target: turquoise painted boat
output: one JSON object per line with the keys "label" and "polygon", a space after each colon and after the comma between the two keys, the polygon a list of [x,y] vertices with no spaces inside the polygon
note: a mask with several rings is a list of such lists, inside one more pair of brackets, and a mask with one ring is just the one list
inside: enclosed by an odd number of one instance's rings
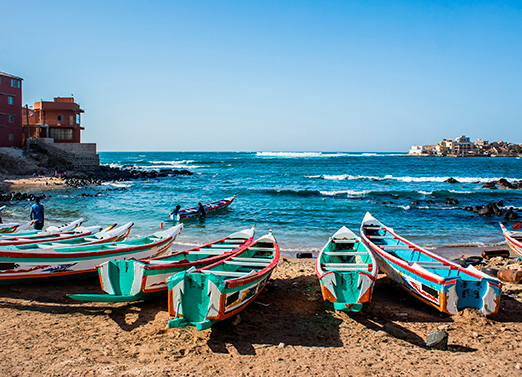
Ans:
{"label": "turquoise painted boat", "polygon": [[260,294],[278,263],[280,252],[276,241],[271,232],[257,240],[250,246],[243,250],[232,254],[226,258],[211,265],[198,269],[192,268],[168,278],[168,310],[170,315],[175,317],[168,322],[169,327],[195,326],[199,331],[208,328],[213,324],[228,318],[240,312]]}
{"label": "turquoise painted boat", "polygon": [[[96,244],[45,249],[33,249],[22,252],[18,251],[0,251],[0,284],[7,284],[48,279],[82,277],[96,273],[96,266],[112,259],[144,258],[159,255],[168,250],[175,238],[182,231],[182,224],[164,231],[157,232],[150,236],[118,242],[100,243]],[[114,233],[118,228],[109,231]]]}
{"label": "turquoise painted boat", "polygon": [[379,268],[404,289],[418,299],[436,308],[440,311],[452,315],[457,315],[459,309],[468,308],[477,308],[486,316],[492,315],[498,312],[500,303],[500,292],[501,284],[499,280],[483,273],[472,266],[465,268],[426,250],[398,235],[394,231],[377,220],[368,212],[364,217],[361,227],[361,237],[364,243],[373,251],[376,256]]}
{"label": "turquoise painted boat", "polygon": [[68,295],[74,299],[84,301],[107,302],[130,302],[150,298],[167,292],[167,286],[166,279],[175,274],[193,267],[198,268],[214,263],[226,257],[230,254],[243,250],[252,243],[255,232],[255,226],[232,234],[220,240],[187,250],[173,252],[169,255],[146,259],[137,260],[133,259],[127,260],[111,260],[97,266],[102,289],[106,294],[84,294]]}
{"label": "turquoise painted boat", "polygon": [[5,241],[20,238],[32,239],[52,237],[56,236],[56,234],[69,234],[74,233],[76,228],[80,227],[85,220],[81,218],[75,221],[59,226],[51,226],[43,230],[35,230],[31,229],[34,224],[37,220],[33,220],[29,222],[24,226],[18,227],[16,231],[12,233],[0,235],[0,241]]}
{"label": "turquoise painted boat", "polygon": [[67,247],[119,241],[124,239],[129,233],[133,223],[131,222],[114,229],[115,224],[103,229],[99,226],[83,227],[77,228],[75,233],[61,233],[55,234],[50,237],[40,238],[16,238],[9,240],[0,240],[0,258],[3,252],[8,251],[16,251],[25,252],[34,249],[44,249],[48,251],[55,248]]}
{"label": "turquoise painted boat", "polygon": [[324,300],[331,301],[336,310],[351,311],[360,311],[364,304],[371,301],[373,289],[378,272],[377,261],[372,253],[351,230],[343,225],[329,240],[320,252],[316,261],[316,274],[319,280]]}

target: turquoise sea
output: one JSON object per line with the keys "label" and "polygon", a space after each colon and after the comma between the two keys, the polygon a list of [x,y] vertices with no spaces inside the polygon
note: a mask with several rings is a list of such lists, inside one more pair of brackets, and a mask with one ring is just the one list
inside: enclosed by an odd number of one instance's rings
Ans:
{"label": "turquoise sea", "polygon": [[[248,152],[100,152],[101,163],[119,167],[143,169],[186,169],[194,172],[192,176],[168,177],[157,180],[118,182],[82,189],[69,188],[45,192],[48,197],[44,202],[48,225],[84,217],[89,225],[135,222],[131,235],[142,236],[160,229],[160,224],[178,203],[184,208],[238,194],[230,208],[207,217],[203,224],[197,220],[187,223],[184,231],[178,238],[176,248],[212,241],[236,230],[256,225],[258,235],[264,234],[271,227],[283,251],[291,254],[296,251],[317,251],[338,228],[345,225],[357,232],[365,212],[369,211],[378,219],[412,241],[429,248],[447,245],[495,245],[504,241],[498,224],[502,217],[481,217],[462,208],[503,200],[505,209],[512,206],[518,211],[522,210],[522,190],[482,190],[482,183],[503,177],[512,181],[521,179],[522,160],[515,158],[440,158],[410,157],[397,153]],[[4,215],[5,223],[28,216],[30,203],[10,203]],[[446,198],[458,199],[457,205],[445,205]],[[449,176],[461,182],[456,184],[444,183]]]}

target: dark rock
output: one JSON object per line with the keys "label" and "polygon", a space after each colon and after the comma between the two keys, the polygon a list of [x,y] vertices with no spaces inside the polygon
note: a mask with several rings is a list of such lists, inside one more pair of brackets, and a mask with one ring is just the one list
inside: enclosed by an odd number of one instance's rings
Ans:
{"label": "dark rock", "polygon": [[419,205],[419,201],[412,201],[411,204],[414,205]]}
{"label": "dark rock", "polygon": [[504,205],[504,204],[503,200],[501,200],[495,204],[499,207],[503,207]]}
{"label": "dark rock", "polygon": [[512,189],[516,188],[510,182],[503,178],[502,178],[497,181],[500,189]]}
{"label": "dark rock", "polygon": [[459,204],[459,201],[456,199],[452,198],[448,198],[445,200],[445,204],[448,205],[455,205]]}
{"label": "dark rock", "polygon": [[458,183],[460,182],[452,177],[451,177],[446,180],[444,181],[447,183]]}
{"label": "dark rock", "polygon": [[432,200],[427,200],[426,203],[431,204],[433,204],[436,203]]}
{"label": "dark rock", "polygon": [[300,252],[296,253],[296,258],[313,258],[313,254],[309,252]]}
{"label": "dark rock", "polygon": [[482,188],[493,189],[497,189],[496,184],[496,182],[494,181],[490,182],[487,182],[482,185]]}
{"label": "dark rock", "polygon": [[519,218],[519,216],[515,211],[514,213],[513,208],[509,208],[507,212],[505,213],[503,218],[506,220],[514,220]]}
{"label": "dark rock", "polygon": [[385,331],[389,334],[397,338],[402,339],[406,338],[407,337],[407,333],[390,322],[388,322],[383,326],[383,330]]}
{"label": "dark rock", "polygon": [[436,331],[429,334],[426,343],[426,345],[428,348],[440,350],[447,350],[448,346],[448,342],[449,336],[447,332],[445,331]]}

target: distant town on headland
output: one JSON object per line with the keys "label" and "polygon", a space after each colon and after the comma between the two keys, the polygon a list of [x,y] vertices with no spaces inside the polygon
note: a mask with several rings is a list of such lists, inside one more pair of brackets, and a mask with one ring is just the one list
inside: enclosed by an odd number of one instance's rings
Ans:
{"label": "distant town on headland", "polygon": [[413,145],[407,155],[416,156],[438,156],[461,157],[495,157],[499,156],[508,157],[522,157],[522,144],[515,144],[508,142],[501,141],[489,143],[487,140],[478,139],[473,142],[471,142],[469,137],[463,135],[454,139],[444,139],[435,145]]}

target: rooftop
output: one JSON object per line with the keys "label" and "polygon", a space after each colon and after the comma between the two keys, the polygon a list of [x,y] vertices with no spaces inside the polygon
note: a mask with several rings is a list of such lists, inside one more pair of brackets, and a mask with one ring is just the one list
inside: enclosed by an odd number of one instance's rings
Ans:
{"label": "rooftop", "polygon": [[5,77],[11,78],[13,79],[24,80],[20,77],[16,76],[3,72],[0,71],[0,76]]}

